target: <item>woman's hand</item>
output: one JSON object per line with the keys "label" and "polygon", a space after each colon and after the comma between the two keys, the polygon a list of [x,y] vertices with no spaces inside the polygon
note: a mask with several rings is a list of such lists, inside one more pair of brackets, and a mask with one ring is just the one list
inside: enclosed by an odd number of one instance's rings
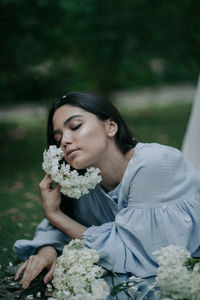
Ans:
{"label": "woman's hand", "polygon": [[45,176],[39,185],[40,189],[41,196],[43,208],[46,217],[50,222],[53,225],[67,235],[73,239],[77,238],[81,240],[83,232],[87,229],[87,228],[69,217],[60,210],[61,197],[60,190],[60,186],[57,184],[55,188],[51,190],[51,185],[53,181],[50,176],[51,175],[45,175]]}
{"label": "woman's hand", "polygon": [[50,246],[46,246],[46,247],[41,248],[38,253],[38,254],[30,256],[28,260],[22,265],[16,273],[15,278],[15,280],[18,280],[23,270],[25,272],[24,273],[21,280],[20,279],[20,284],[22,284],[22,288],[26,289],[30,285],[31,281],[37,277],[44,268],[47,268],[48,272],[45,276],[44,279],[44,283],[46,283],[50,281],[53,277],[53,273],[55,269],[57,257],[57,253],[55,249],[54,248]]}
{"label": "woman's hand", "polygon": [[51,188],[51,185],[53,181],[50,176],[51,175],[46,174],[42,181],[41,181],[39,185],[42,203],[43,208],[45,216],[49,219],[56,213],[60,211],[60,204],[61,202],[60,187],[58,183],[54,189]]}

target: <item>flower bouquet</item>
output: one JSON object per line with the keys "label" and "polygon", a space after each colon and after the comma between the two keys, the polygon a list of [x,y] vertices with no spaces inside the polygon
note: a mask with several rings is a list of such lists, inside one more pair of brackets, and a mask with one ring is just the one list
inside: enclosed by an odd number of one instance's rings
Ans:
{"label": "flower bouquet", "polygon": [[190,253],[183,247],[175,245],[171,245],[154,252],[154,254],[158,256],[158,260],[159,266],[156,280],[160,288],[160,299],[170,299],[193,300],[200,300],[200,258],[192,258]]}
{"label": "flower bouquet", "polygon": [[51,145],[47,151],[45,150],[43,154],[43,159],[42,168],[46,173],[51,175],[52,180],[53,180],[61,186],[60,190],[62,194],[66,195],[72,198],[78,199],[83,195],[89,193],[89,189],[94,189],[97,184],[101,182],[102,178],[99,174],[100,170],[97,168],[92,167],[87,169],[84,175],[79,175],[78,170],[71,170],[70,165],[65,163],[63,159],[64,154],[61,148],[57,148],[55,145]]}
{"label": "flower bouquet", "polygon": [[109,288],[106,282],[101,278],[105,271],[104,269],[96,264],[98,262],[99,258],[98,254],[96,250],[85,248],[82,240],[75,239],[65,246],[63,250],[62,255],[58,257],[57,262],[56,268],[54,272],[54,277],[52,283],[55,288],[53,295],[54,299],[59,300],[69,299],[70,300],[105,300],[110,292]]}

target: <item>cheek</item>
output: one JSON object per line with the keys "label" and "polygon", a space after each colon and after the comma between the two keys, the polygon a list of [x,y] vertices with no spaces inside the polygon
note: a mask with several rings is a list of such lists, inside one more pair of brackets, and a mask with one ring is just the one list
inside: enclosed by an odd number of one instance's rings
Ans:
{"label": "cheek", "polygon": [[80,133],[79,137],[82,143],[83,142],[85,141],[85,145],[90,144],[94,145],[94,143],[97,143],[99,141],[103,142],[102,141],[106,139],[105,134],[102,128],[98,127],[95,127],[92,123],[90,126],[84,127]]}
{"label": "cheek", "polygon": [[105,132],[101,129],[103,128],[95,127],[92,128],[92,124],[90,128],[84,128],[84,129],[79,137],[80,138],[78,142],[78,145],[79,143],[81,149],[85,151],[83,152],[88,155],[97,155],[97,156],[105,150],[106,146],[106,139]]}

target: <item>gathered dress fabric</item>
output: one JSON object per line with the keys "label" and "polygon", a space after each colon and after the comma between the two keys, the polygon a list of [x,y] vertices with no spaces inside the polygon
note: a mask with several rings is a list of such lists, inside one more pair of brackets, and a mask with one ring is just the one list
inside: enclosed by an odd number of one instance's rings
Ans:
{"label": "gathered dress fabric", "polygon": [[[100,184],[88,194],[75,200],[75,220],[88,227],[83,236],[83,240],[86,247],[97,250],[100,257],[99,264],[105,268],[116,273],[120,280],[126,280],[132,275],[144,278],[143,282],[138,284],[138,289],[141,293],[137,299],[157,299],[155,294],[150,288],[155,278],[158,265],[154,251],[170,245],[179,245],[185,247],[194,257],[200,257],[200,175],[196,172],[191,164],[185,160],[181,152],[174,148],[156,143],[138,143],[134,149],[134,153],[128,164],[120,184],[111,192],[106,193]],[[61,252],[64,245],[70,241],[69,237],[49,223],[45,218],[38,226],[33,240],[19,240],[14,243],[14,250],[20,259],[25,260],[36,251],[39,246],[51,245]],[[119,299],[128,299],[124,293],[120,293]],[[111,279],[107,278],[108,282],[111,286]]]}

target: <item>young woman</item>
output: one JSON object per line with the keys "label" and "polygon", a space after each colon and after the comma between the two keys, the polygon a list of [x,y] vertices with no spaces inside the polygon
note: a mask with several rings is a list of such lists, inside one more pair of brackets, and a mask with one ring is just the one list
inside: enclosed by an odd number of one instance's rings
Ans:
{"label": "young woman", "polygon": [[[140,298],[154,299],[153,293],[148,290],[148,283],[153,281],[156,274],[157,262],[153,252],[171,244],[185,246],[195,257],[200,256],[200,178],[191,165],[183,157],[180,151],[174,148],[154,143],[142,143],[132,136],[125,123],[117,110],[109,101],[98,95],[90,93],[75,92],[66,95],[60,100],[54,103],[50,111],[48,122],[48,145],[56,145],[61,146],[65,154],[65,160],[74,168],[81,171],[92,166],[100,169],[102,180],[90,193],[77,199],[68,199],[60,194],[59,185],[51,189],[52,179],[46,174],[40,184],[40,189],[43,209],[46,217],[38,227],[33,240],[18,240],[13,247],[18,256],[26,261],[15,275],[17,280],[23,270],[24,272],[21,283],[24,288],[28,287],[31,282],[44,268],[49,269],[43,281],[47,282],[52,279],[58,253],[70,239],[83,239],[85,246],[97,250],[100,257],[99,264],[107,269],[118,273],[119,278],[125,279],[132,275],[144,278],[144,282],[139,285]],[[125,294],[121,294],[121,299],[126,299]]]}

